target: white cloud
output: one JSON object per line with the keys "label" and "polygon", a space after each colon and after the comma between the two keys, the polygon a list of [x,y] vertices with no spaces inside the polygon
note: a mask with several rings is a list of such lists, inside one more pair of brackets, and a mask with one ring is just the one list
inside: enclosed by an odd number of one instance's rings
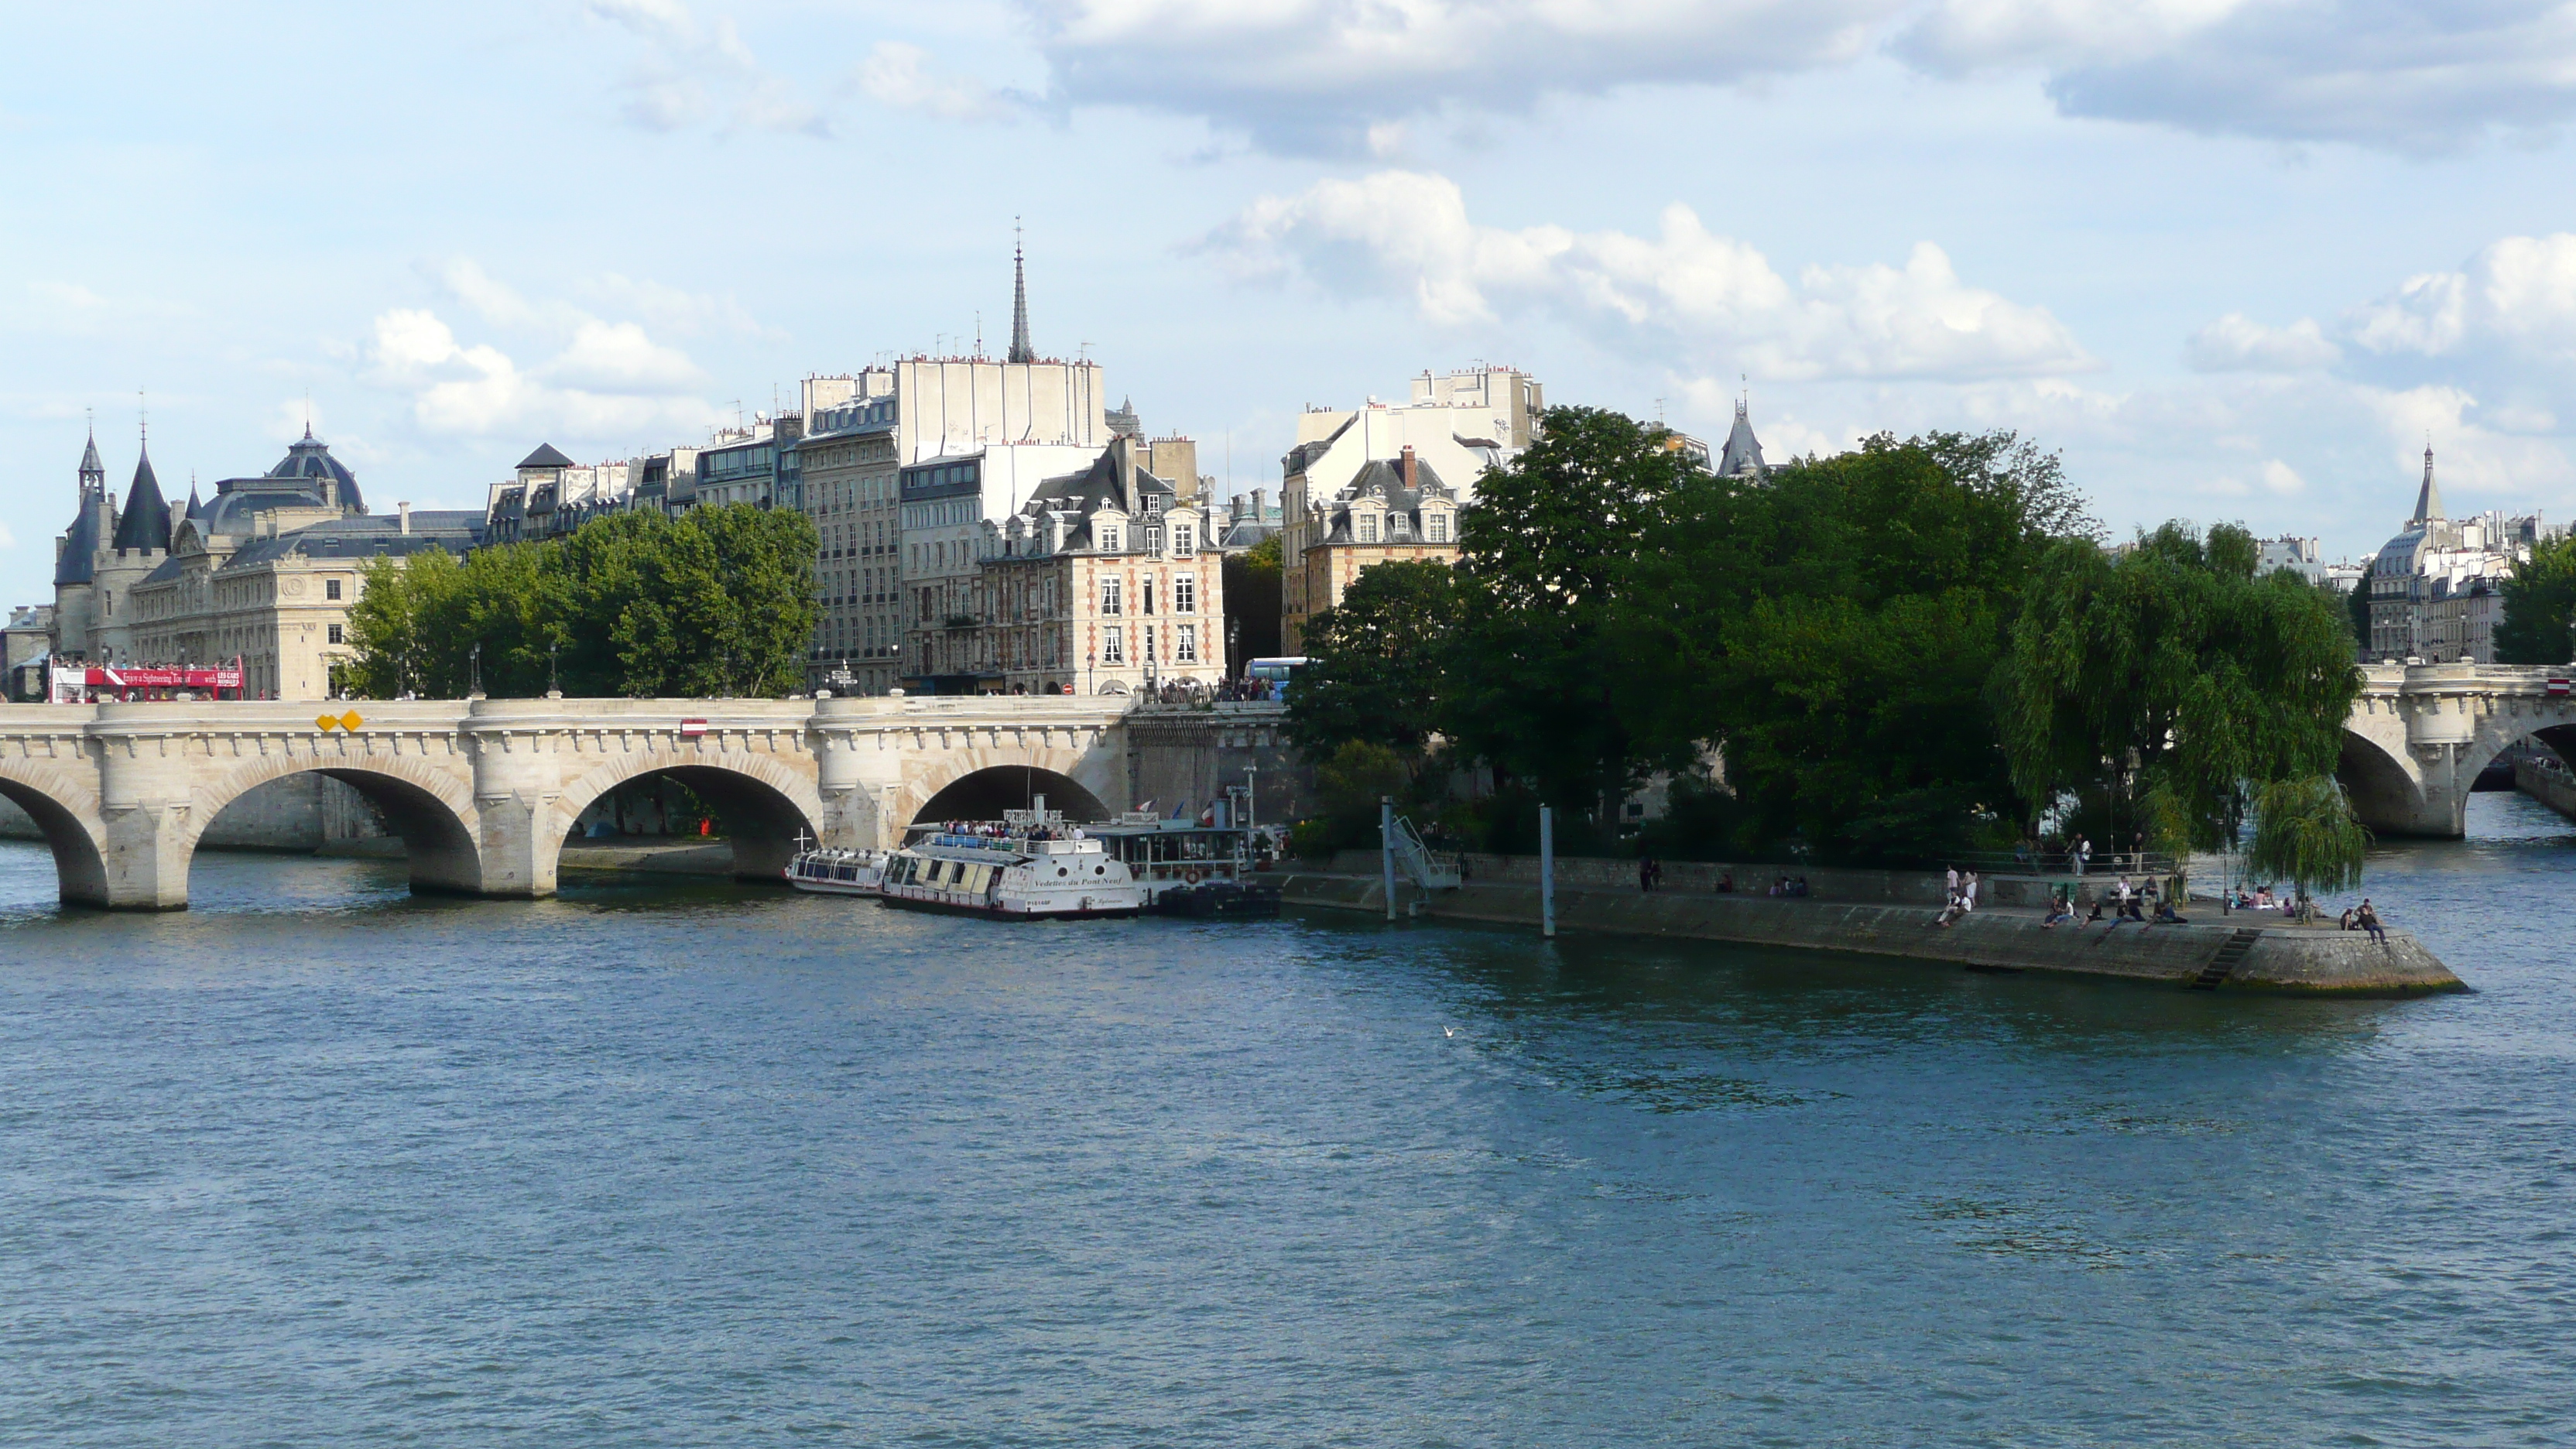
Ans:
{"label": "white cloud", "polygon": [[2286,462],[2276,458],[2265,461],[2261,471],[2264,487],[2277,494],[2294,495],[2306,490],[2306,480]]}
{"label": "white cloud", "polygon": [[2256,323],[2239,313],[2229,313],[2194,333],[2187,343],[2187,358],[2194,369],[2206,372],[2247,371],[2293,373],[2325,369],[2341,359],[2342,352],[2313,319],[2301,319],[2285,328],[2272,328]]}
{"label": "white cloud", "polygon": [[2539,360],[2576,360],[2576,234],[2560,233],[2545,237],[2511,236],[2486,247],[2459,270],[2412,276],[2391,293],[2355,310],[2348,322],[2354,343],[2372,352],[2446,356],[2481,347],[2501,348]]}
{"label": "white cloud", "polygon": [[1276,150],[1354,153],[1365,150],[1374,126],[1453,105],[1517,113],[1549,94],[1593,94],[1636,83],[1722,84],[1848,60],[1868,48],[1874,25],[1899,10],[1899,0],[1355,0],[1020,0],[1053,73],[1056,98],[1063,103],[1153,107],[1206,117]]}
{"label": "white cloud", "polygon": [[2376,0],[1562,0],[1017,0],[1051,68],[1058,103],[1149,107],[1203,117],[1273,150],[1365,154],[1385,124],[1459,109],[1522,113],[1552,96],[1595,94],[1637,84],[1728,85],[1832,66],[1883,51],[1936,76],[2009,70],[2035,73],[2061,111],[2212,133],[2343,142],[2412,153],[2453,148],[2493,132],[2544,134],[2576,112],[2576,4],[2568,0],[2491,0],[2477,5],[2399,6]]}
{"label": "white cloud", "polygon": [[1657,237],[1541,226],[1514,231],[1475,225],[1456,184],[1438,175],[1388,170],[1355,181],[1327,180],[1295,196],[1262,198],[1204,243],[1249,274],[1299,272],[1327,283],[1407,295],[1427,322],[1452,327],[1501,321],[1536,308],[1557,312],[1615,347],[1651,346],[1675,362],[1775,379],[2024,376],[2084,369],[2093,364],[2065,327],[2047,312],[1963,283],[1939,246],[1919,242],[1903,265],[1815,265],[1790,283],[1751,245],[1707,231],[1690,207],[1668,206]]}
{"label": "white cloud", "polygon": [[13,532],[4,524],[0,524],[0,550],[8,550],[16,548],[17,542]]}
{"label": "white cloud", "polygon": [[528,368],[494,342],[462,342],[449,322],[430,308],[392,308],[379,315],[359,352],[365,381],[408,396],[413,423],[431,433],[469,436],[515,431],[579,438],[612,438],[648,429],[698,426],[713,412],[697,395],[709,379],[682,351],[654,340],[639,322],[602,320],[560,302],[531,302],[468,260],[432,269],[450,295],[486,325],[518,332],[552,353]]}
{"label": "white cloud", "polygon": [[1000,92],[963,77],[936,75],[927,69],[928,53],[919,47],[896,41],[879,41],[853,74],[852,84],[872,100],[888,108],[951,121],[993,121],[1015,119],[1026,110],[1025,98]]}
{"label": "white cloud", "polygon": [[629,122],[645,129],[670,132],[721,117],[725,128],[829,136],[829,121],[799,94],[793,83],[764,67],[741,37],[731,17],[719,17],[710,25],[701,25],[692,11],[678,0],[586,0],[589,14],[624,29],[641,43],[647,53],[623,83],[630,98],[623,110]]}

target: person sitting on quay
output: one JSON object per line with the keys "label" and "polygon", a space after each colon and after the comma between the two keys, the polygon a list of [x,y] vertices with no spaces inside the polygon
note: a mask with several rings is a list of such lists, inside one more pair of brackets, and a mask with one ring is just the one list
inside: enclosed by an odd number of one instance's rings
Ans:
{"label": "person sitting on quay", "polygon": [[2175,901],[2165,899],[2158,902],[2154,918],[2157,924],[2179,924],[2188,923],[2188,919],[2177,912]]}
{"label": "person sitting on quay", "polygon": [[2353,907],[2346,907],[2339,916],[2338,929],[2347,932],[2357,929],[2355,918],[2356,913]]}
{"label": "person sitting on quay", "polygon": [[2043,928],[2052,928],[2058,925],[2075,921],[2076,917],[2072,900],[2072,891],[2070,887],[2060,887],[2051,892],[2049,912],[2043,922]]}
{"label": "person sitting on quay", "polygon": [[1716,886],[1717,893],[1733,893],[1735,887],[1731,869],[1722,871]]}
{"label": "person sitting on quay", "polygon": [[2365,897],[2355,913],[2356,923],[2377,943],[2385,945],[2387,939],[2383,925],[2370,900]]}

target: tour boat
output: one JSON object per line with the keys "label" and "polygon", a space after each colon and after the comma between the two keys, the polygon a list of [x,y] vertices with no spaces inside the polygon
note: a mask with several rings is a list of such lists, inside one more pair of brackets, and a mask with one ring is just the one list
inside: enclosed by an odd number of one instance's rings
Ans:
{"label": "tour boat", "polygon": [[1256,874],[1249,830],[1176,819],[1161,819],[1149,812],[1128,812],[1105,824],[1086,827],[1088,834],[1101,840],[1110,856],[1124,864],[1144,894],[1147,912],[1202,917],[1254,917],[1278,915],[1280,907],[1279,884]]}
{"label": "tour boat", "polygon": [[784,877],[794,888],[814,893],[855,896],[879,896],[887,857],[881,852],[834,849],[809,848],[800,850],[785,866]]}
{"label": "tour boat", "polygon": [[1124,862],[1106,851],[1102,841],[1043,808],[1008,812],[1000,825],[960,829],[915,826],[914,838],[887,860],[878,899],[885,907],[1013,919],[1079,919],[1134,916],[1145,907],[1145,896]]}

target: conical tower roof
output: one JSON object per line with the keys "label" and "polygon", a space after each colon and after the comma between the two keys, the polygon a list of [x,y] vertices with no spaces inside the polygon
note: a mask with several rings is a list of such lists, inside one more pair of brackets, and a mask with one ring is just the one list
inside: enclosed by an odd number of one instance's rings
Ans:
{"label": "conical tower roof", "polygon": [[171,525],[170,512],[146,452],[139,460],[127,501],[118,522],[112,546],[117,550],[142,549],[166,551],[170,545]]}
{"label": "conical tower roof", "polygon": [[2415,525],[2445,518],[2443,504],[2435,478],[2433,449],[2428,445],[2424,454],[2424,470],[2417,503],[2409,523]]}
{"label": "conical tower roof", "polygon": [[97,451],[93,432],[87,443],[79,466],[78,505],[75,517],[63,534],[54,581],[59,586],[91,583],[94,579],[94,558],[102,539],[102,516],[105,512],[105,473]]}
{"label": "conical tower roof", "polygon": [[1761,478],[1767,474],[1767,467],[1758,441],[1749,423],[1749,401],[1740,399],[1736,407],[1733,425],[1725,442],[1716,472],[1721,476]]}

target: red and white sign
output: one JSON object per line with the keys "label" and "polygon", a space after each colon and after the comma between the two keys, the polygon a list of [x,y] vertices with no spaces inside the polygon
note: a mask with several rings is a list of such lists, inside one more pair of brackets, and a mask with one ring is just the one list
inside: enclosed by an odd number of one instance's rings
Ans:
{"label": "red and white sign", "polygon": [[2564,696],[2570,694],[2570,680],[2563,678],[2553,678],[2547,681],[2547,693],[2554,696]]}
{"label": "red and white sign", "polygon": [[708,732],[707,720],[701,718],[682,719],[679,723],[679,735],[683,738],[700,738]]}
{"label": "red and white sign", "polygon": [[231,691],[237,698],[243,687],[243,670],[238,663],[218,666],[57,666],[50,671],[50,696],[56,703],[83,703],[103,697],[127,698],[135,694],[159,691],[188,691],[215,694]]}

